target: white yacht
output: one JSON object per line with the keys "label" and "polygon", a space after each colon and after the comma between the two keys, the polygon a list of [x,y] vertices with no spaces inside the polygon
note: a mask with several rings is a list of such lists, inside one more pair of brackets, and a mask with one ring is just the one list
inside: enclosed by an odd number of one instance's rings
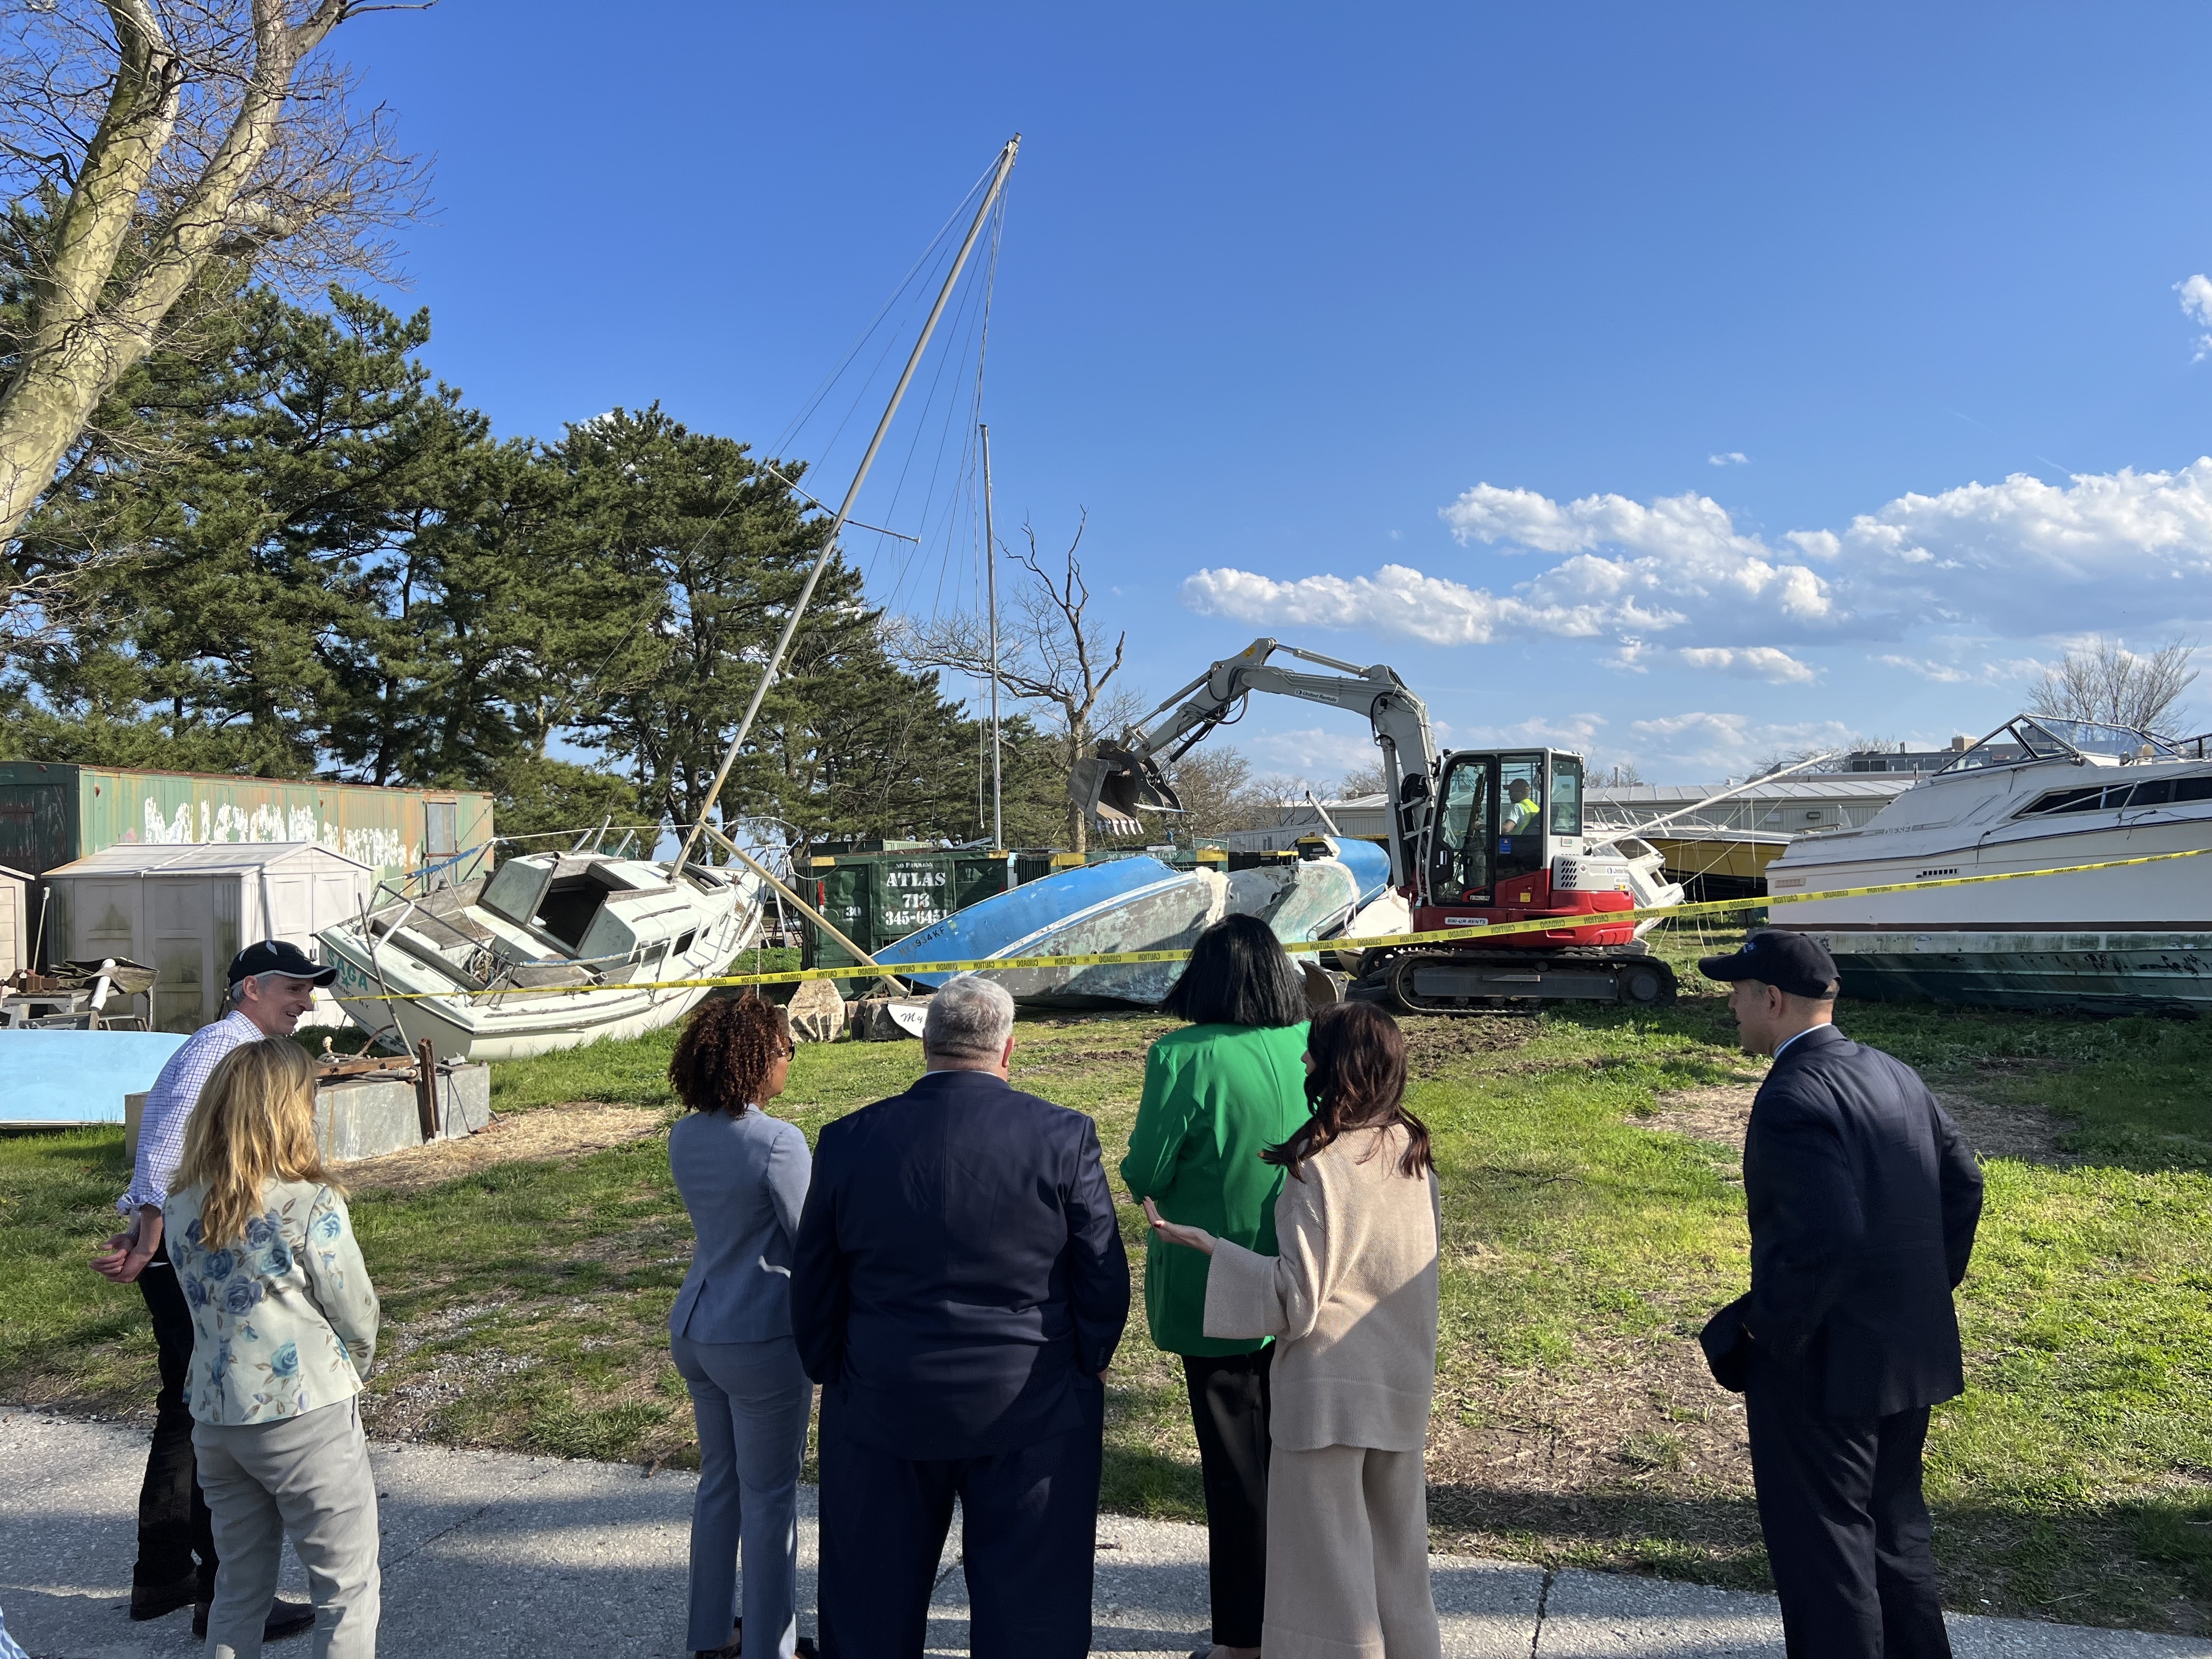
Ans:
{"label": "white yacht", "polygon": [[424,891],[391,893],[361,915],[319,933],[325,958],[340,969],[332,993],[352,1020],[390,1045],[411,1049],[428,1037],[440,1059],[509,1060],[652,1030],[678,1018],[706,996],[704,988],[660,987],[659,982],[713,976],[752,941],[760,926],[757,878],[748,872],[687,864],[673,881],[670,864],[598,854],[538,852],[507,858],[489,877]]}
{"label": "white yacht", "polygon": [[1909,890],[1774,906],[1771,925],[1820,938],[1836,957],[1847,995],[2016,1007],[2075,1007],[2113,1011],[2212,1008],[2212,854],[2127,867],[1961,885],[1940,885],[1948,878],[2034,871],[2212,848],[2212,762],[2201,738],[2181,744],[2143,731],[2021,714],[1981,739],[1942,770],[1905,791],[1865,826],[1802,836],[1766,872],[1772,897],[1898,883]]}

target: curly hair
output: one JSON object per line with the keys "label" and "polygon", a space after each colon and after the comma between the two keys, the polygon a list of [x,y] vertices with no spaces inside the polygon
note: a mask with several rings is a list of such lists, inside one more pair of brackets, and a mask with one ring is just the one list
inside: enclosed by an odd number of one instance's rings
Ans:
{"label": "curly hair", "polygon": [[1370,1003],[1347,1001],[1324,1007],[1311,1022],[1307,1048],[1314,1064],[1304,1085],[1312,1115],[1285,1142],[1262,1152],[1261,1158],[1303,1181],[1300,1165],[1346,1132],[1356,1128],[1399,1127],[1407,1142],[1400,1160],[1400,1174],[1409,1178],[1422,1176],[1432,1164],[1431,1138],[1425,1124],[1402,1105],[1407,1079],[1407,1057],[1402,1032],[1389,1014]]}
{"label": "curly hair", "polygon": [[677,1095],[693,1111],[725,1111],[738,1116],[756,1103],[775,1061],[792,1047],[786,1011],[750,994],[740,999],[713,999],[702,1003],[689,1018],[672,1057],[668,1074]]}

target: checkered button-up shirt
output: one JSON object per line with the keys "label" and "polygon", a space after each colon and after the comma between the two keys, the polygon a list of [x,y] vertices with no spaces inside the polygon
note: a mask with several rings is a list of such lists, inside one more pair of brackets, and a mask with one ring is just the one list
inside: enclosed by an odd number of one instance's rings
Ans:
{"label": "checkered button-up shirt", "polygon": [[235,1011],[196,1032],[171,1056],[149,1091],[142,1117],[132,1180],[115,1206],[125,1213],[144,1206],[161,1206],[180,1156],[186,1125],[204,1086],[217,1062],[236,1048],[261,1039],[264,1034],[244,1013]]}

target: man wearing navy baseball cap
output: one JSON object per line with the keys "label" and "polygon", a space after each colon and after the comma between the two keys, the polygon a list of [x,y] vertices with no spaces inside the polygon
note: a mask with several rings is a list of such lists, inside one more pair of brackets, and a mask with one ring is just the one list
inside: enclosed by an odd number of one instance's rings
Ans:
{"label": "man wearing navy baseball cap", "polygon": [[1922,1494],[1922,1455],[1931,1407],[1963,1392],[1962,1358],[1952,1295],[1966,1271],[1982,1204],[1982,1176],[1972,1152],[1915,1072],[1892,1056],[1847,1039],[1832,1023],[1839,977],[1831,952],[1808,936],[1770,928],[1753,933],[1737,952],[1701,959],[1703,974],[1731,985],[1729,1002],[1747,1053],[1775,1056],[1753,1103],[1742,1160],[1751,1239],[1751,1291],[1713,1316],[1701,1339],[1715,1379],[1744,1395],[1759,1511],[1782,1610],[1789,1659],[1949,1659],[1930,1546],[1931,1525]]}
{"label": "man wearing navy baseball cap", "polygon": [[[271,939],[252,945],[234,956],[228,972],[231,1012],[194,1033],[165,1065],[146,1097],[131,1183],[116,1204],[130,1221],[92,1260],[94,1269],[115,1282],[137,1284],[152,1318],[161,1382],[139,1509],[137,1556],[129,1613],[134,1620],[157,1619],[187,1605],[194,1607],[194,1636],[204,1637],[217,1563],[209,1513],[197,1475],[185,1381],[193,1346],[193,1321],[162,1243],[162,1203],[181,1153],[185,1127],[208,1077],[222,1057],[246,1042],[289,1036],[312,1005],[313,989],[336,979],[337,969],[319,964],[294,944]],[[307,1603],[277,1601],[264,1624],[264,1641],[300,1633],[311,1627],[315,1613]]]}

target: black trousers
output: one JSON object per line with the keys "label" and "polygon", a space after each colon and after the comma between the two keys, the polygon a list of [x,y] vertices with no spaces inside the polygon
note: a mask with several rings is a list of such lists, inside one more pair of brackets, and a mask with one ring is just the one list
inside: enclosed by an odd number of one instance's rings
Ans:
{"label": "black trousers", "polygon": [[1270,1400],[1272,1344],[1253,1353],[1225,1356],[1185,1356],[1182,1360],[1200,1455],[1208,1528],[1212,1639],[1217,1645],[1260,1647],[1265,1601],[1267,1483],[1270,1452]]}
{"label": "black trousers", "polygon": [[195,1334],[191,1314],[164,1247],[159,1249],[136,1281],[149,1312],[157,1344],[161,1386],[156,1402],[156,1417],[139,1501],[137,1563],[133,1573],[134,1588],[161,1589],[198,1572],[200,1601],[211,1598],[217,1564],[210,1513],[198,1478],[191,1437],[193,1420],[184,1398]]}
{"label": "black trousers", "polygon": [[1090,1650],[1097,1511],[1102,1471],[1103,1391],[1083,1429],[988,1456],[948,1460],[908,1460],[854,1442],[845,1435],[826,1396],[819,1441],[820,1553],[818,1624],[823,1659],[917,1659],[924,1652],[928,1606],[957,1495],[963,1514],[963,1556],[970,1611],[969,1650],[974,1659],[1079,1659]]}
{"label": "black trousers", "polygon": [[1800,1377],[1753,1352],[1747,1378],[1746,1408],[1759,1510],[1783,1616],[1788,1659],[1951,1659],[1931,1547],[1931,1523],[1922,1493],[1922,1455],[1930,1413],[1925,1407],[1881,1417],[1838,1418],[1810,1408]]}

